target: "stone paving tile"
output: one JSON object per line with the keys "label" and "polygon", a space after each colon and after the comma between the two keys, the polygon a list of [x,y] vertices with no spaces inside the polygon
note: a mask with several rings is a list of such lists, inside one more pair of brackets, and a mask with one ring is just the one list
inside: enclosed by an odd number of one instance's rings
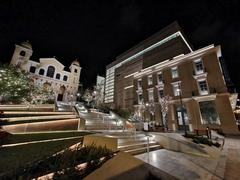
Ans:
{"label": "stone paving tile", "polygon": [[[200,157],[182,153],[170,151],[163,149],[160,150],[149,152],[149,163],[154,166],[178,178],[179,179],[199,179],[210,180],[214,176],[214,172],[217,164],[217,160],[215,159],[211,159],[203,157]],[[147,153],[135,156],[136,157],[146,162],[148,162],[148,157]]]}

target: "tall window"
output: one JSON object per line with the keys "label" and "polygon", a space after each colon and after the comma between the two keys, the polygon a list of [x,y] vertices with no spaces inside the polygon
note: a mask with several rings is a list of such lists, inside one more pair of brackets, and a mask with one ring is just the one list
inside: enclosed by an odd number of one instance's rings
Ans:
{"label": "tall window", "polygon": [[56,75],[56,79],[60,79],[60,74],[58,72]]}
{"label": "tall window", "polygon": [[141,104],[143,101],[143,97],[142,93],[139,93],[138,96],[138,104]]}
{"label": "tall window", "polygon": [[148,78],[148,85],[152,85],[153,83],[153,79],[152,75],[149,75]]}
{"label": "tall window", "polygon": [[140,78],[137,83],[138,89],[142,89],[142,80]]}
{"label": "tall window", "polygon": [[154,100],[154,95],[153,90],[148,90],[148,98],[149,102],[153,102]]}
{"label": "tall window", "polygon": [[195,72],[196,74],[200,74],[204,72],[204,68],[203,63],[201,59],[200,59],[196,61],[195,62]]}
{"label": "tall window", "polygon": [[158,79],[158,84],[162,84],[163,82],[163,75],[164,74],[160,73],[157,75]]}
{"label": "tall window", "polygon": [[173,88],[174,96],[179,96],[181,92],[179,91],[181,91],[180,86],[178,83],[177,84],[173,84]]}
{"label": "tall window", "polygon": [[159,89],[158,91],[159,99],[164,97],[164,90],[163,89]]}
{"label": "tall window", "polygon": [[206,80],[199,80],[198,83],[199,87],[199,91],[200,95],[204,95],[208,94],[208,88]]}
{"label": "tall window", "polygon": [[44,75],[45,71],[44,69],[40,69],[39,71],[39,75]]}
{"label": "tall window", "polygon": [[172,77],[172,78],[176,78],[179,77],[178,68],[179,67],[175,67],[171,69]]}
{"label": "tall window", "polygon": [[30,70],[28,70],[32,73],[35,73],[36,69],[36,67],[32,66],[30,66]]}
{"label": "tall window", "polygon": [[47,75],[45,76],[53,78],[54,77],[55,69],[53,66],[49,66],[47,71]]}
{"label": "tall window", "polygon": [[68,78],[65,74],[63,77],[63,81],[67,81]]}

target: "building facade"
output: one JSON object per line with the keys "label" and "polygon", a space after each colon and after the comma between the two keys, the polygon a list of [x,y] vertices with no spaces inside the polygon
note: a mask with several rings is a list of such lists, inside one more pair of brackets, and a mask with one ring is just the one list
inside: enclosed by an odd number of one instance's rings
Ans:
{"label": "building facade", "polygon": [[38,62],[29,59],[31,58],[33,52],[31,44],[28,42],[24,42],[19,45],[15,45],[15,50],[12,57],[10,64],[14,65],[27,72],[29,72],[35,84],[54,91],[56,101],[71,102],[76,101],[79,84],[80,79],[81,69],[79,62],[76,60],[72,62],[68,72],[64,70],[65,66],[59,62],[56,58],[40,58]]}
{"label": "building facade", "polygon": [[[145,121],[155,121],[156,124],[167,126],[174,131],[183,130],[184,127],[191,131],[208,127],[223,129],[227,133],[239,133],[233,112],[237,98],[237,93],[230,93],[226,82],[224,69],[222,67],[222,56],[220,46],[211,45],[195,51],[187,40],[178,24],[175,22],[140,43],[116,58],[116,60],[107,66],[106,70],[105,103],[112,103],[116,108],[127,109],[131,109],[134,113]],[[167,97],[169,97],[167,108],[167,122],[163,116],[163,107],[160,102]]]}
{"label": "building facade", "polygon": [[193,131],[195,129],[203,129],[207,127],[219,129],[219,128],[223,129],[225,133],[239,133],[233,111],[235,109],[237,97],[237,93],[229,93],[228,90],[219,60],[222,56],[220,46],[211,45],[189,53],[154,65],[144,69],[134,75],[134,84],[133,88],[135,93],[134,104],[136,114],[145,120],[149,121],[154,120],[157,124],[164,125],[165,121],[162,110],[161,99],[167,96],[171,97],[168,103],[167,121],[169,129],[175,131],[184,129],[184,123],[189,131]]}
{"label": "building facade", "polygon": [[170,58],[177,56],[181,54],[185,54],[193,51],[191,45],[187,41],[179,25],[175,22],[166,27],[150,37],[135,46],[129,50],[118,56],[115,61],[110,64],[106,67],[106,72],[105,95],[105,103],[113,103],[115,107],[126,109],[133,106],[134,92],[132,91],[133,81],[133,75],[139,71],[152,65]]}
{"label": "building facade", "polygon": [[105,86],[105,78],[101,76],[97,75],[96,82],[96,87],[95,85],[97,92],[98,90],[99,96],[99,102],[102,103],[104,102],[104,98]]}

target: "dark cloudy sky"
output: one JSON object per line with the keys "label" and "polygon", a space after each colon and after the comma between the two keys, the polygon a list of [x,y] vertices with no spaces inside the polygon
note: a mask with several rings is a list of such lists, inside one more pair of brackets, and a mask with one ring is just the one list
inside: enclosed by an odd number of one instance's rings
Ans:
{"label": "dark cloudy sky", "polygon": [[237,72],[240,67],[240,4],[238,0],[204,0],[200,1],[194,0],[169,1],[133,0],[91,0],[78,0],[56,1],[50,0],[46,1],[24,0],[0,0],[0,62],[9,62],[14,49],[14,44],[29,40],[32,44],[34,52],[32,59],[37,59],[40,57],[51,57],[56,56],[58,60],[67,66],[76,58],[78,58],[83,69],[81,80],[85,87],[94,83],[97,74],[105,75],[105,66],[114,60],[116,56],[133,46],[172,22],[177,20],[195,49],[211,44],[221,45],[224,58],[226,60],[231,77],[236,86],[240,87],[240,73]]}

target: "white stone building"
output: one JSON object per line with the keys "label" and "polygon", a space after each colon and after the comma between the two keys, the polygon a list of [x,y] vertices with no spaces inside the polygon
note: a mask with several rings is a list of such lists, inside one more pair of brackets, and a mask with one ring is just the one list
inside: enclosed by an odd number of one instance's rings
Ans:
{"label": "white stone building", "polygon": [[15,50],[13,54],[12,59],[10,64],[17,66],[23,70],[30,73],[35,83],[40,86],[43,86],[49,89],[52,89],[55,95],[56,101],[71,102],[76,100],[79,84],[81,69],[79,62],[76,60],[72,62],[70,68],[69,66],[69,71],[64,70],[65,66],[59,62],[56,58],[40,58],[38,62],[29,59],[31,58],[33,52],[31,44],[28,42],[24,42],[19,45],[15,45]]}

